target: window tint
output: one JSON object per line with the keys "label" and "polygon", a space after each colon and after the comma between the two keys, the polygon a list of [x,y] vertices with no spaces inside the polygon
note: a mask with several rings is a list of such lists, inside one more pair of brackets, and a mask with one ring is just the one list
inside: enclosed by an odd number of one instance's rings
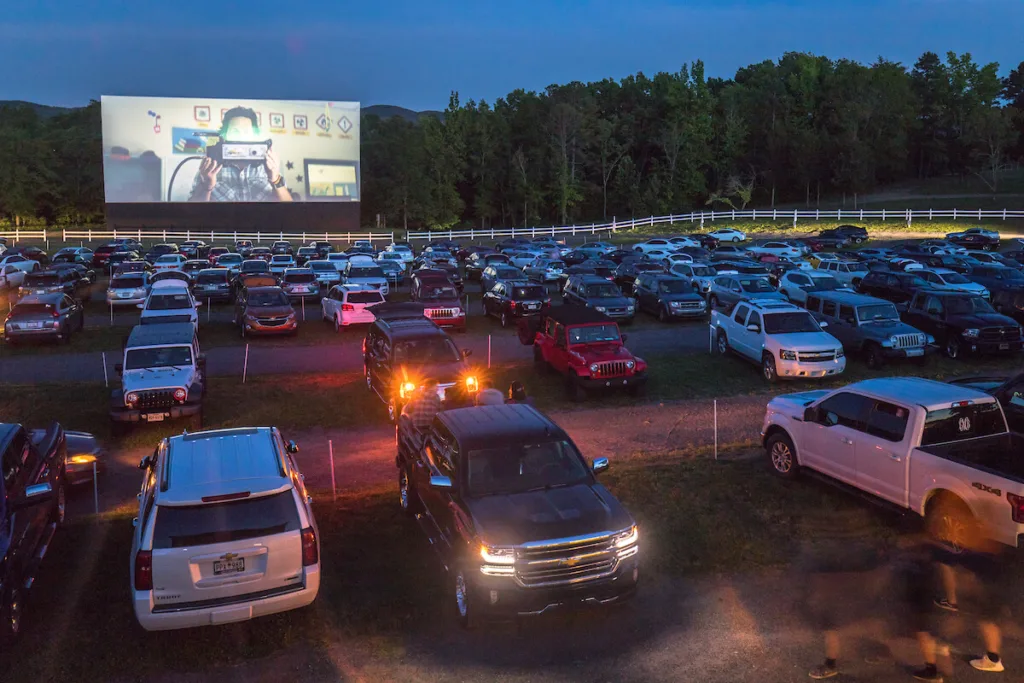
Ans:
{"label": "window tint", "polygon": [[761,322],[761,317],[756,311],[751,313],[749,320],[747,321],[747,325],[756,325],[760,328],[762,323]]}
{"label": "window tint", "polygon": [[823,315],[830,317],[836,317],[837,311],[837,304],[833,301],[826,300],[822,302],[822,306],[821,311]]}
{"label": "window tint", "polygon": [[952,442],[1003,433],[1007,431],[1006,424],[998,404],[993,402],[982,404],[971,404],[951,407],[946,409],[928,411],[922,438],[923,446]]}
{"label": "window tint", "polygon": [[854,321],[856,318],[854,310],[852,306],[846,305],[841,305],[839,311],[839,317],[844,320],[850,321]]}
{"label": "window tint", "polygon": [[157,510],[153,536],[153,549],[175,548],[226,542],[300,530],[297,508],[291,489],[277,494],[218,504],[180,507],[160,506]]}
{"label": "window tint", "polygon": [[819,404],[820,422],[829,426],[844,426],[863,432],[866,415],[872,403],[870,399],[857,394],[846,392],[842,392],[831,397]]}
{"label": "window tint", "polygon": [[357,292],[349,292],[348,297],[348,302],[353,303],[367,304],[374,303],[379,303],[383,301],[383,295],[378,291],[359,291]]}
{"label": "window tint", "polygon": [[734,316],[734,321],[740,324],[743,324],[746,318],[749,311],[749,307],[744,305],[738,307]]}
{"label": "window tint", "polygon": [[818,297],[808,296],[806,304],[806,308],[810,311],[817,311],[820,309],[821,301]]}
{"label": "window tint", "polygon": [[866,429],[867,433],[892,442],[901,442],[905,434],[909,417],[909,410],[900,406],[881,401],[876,401],[873,406],[868,417]]}

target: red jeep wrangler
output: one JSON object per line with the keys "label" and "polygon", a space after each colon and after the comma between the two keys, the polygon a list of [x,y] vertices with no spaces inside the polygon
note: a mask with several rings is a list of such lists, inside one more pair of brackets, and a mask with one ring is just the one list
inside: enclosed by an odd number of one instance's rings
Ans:
{"label": "red jeep wrangler", "polygon": [[647,381],[646,364],[642,359],[633,355],[624,345],[627,336],[620,334],[617,324],[604,314],[582,306],[564,305],[553,309],[538,318],[528,318],[520,320],[519,335],[522,344],[533,344],[535,365],[540,370],[551,368],[565,376],[567,394],[574,401],[584,400],[589,389],[624,388],[634,396],[643,393]]}

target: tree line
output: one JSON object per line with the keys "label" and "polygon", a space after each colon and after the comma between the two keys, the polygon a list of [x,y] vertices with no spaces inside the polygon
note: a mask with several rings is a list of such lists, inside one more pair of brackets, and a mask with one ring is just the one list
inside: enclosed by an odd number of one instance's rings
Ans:
{"label": "tree line", "polygon": [[[454,92],[442,117],[424,116],[414,123],[399,117],[364,116],[361,134],[363,222],[397,228],[534,225],[667,213],[710,207],[724,209],[798,202],[814,205],[825,195],[864,193],[896,182],[940,176],[977,177],[996,193],[1004,165],[1024,156],[1024,62],[1001,79],[998,63],[979,64],[969,55],[924,53],[911,68],[882,58],[868,66],[850,60],[796,53],[740,68],[732,79],[708,78],[699,60],[674,72],[551,86],[540,92],[517,90],[492,103],[460,100]],[[0,215],[10,220],[43,219],[51,223],[102,222],[103,207],[99,104],[44,119],[25,107],[0,107]]]}

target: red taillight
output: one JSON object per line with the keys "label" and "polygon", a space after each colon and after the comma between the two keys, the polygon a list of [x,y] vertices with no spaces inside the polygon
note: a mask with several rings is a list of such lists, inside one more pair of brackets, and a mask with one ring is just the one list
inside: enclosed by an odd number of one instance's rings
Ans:
{"label": "red taillight", "polygon": [[346,303],[343,303],[341,307],[342,312],[343,311],[354,311],[355,309],[354,305]]}
{"label": "red taillight", "polygon": [[1024,496],[1016,495],[1012,493],[1007,493],[1007,499],[1011,506],[1011,512],[1012,518],[1015,523],[1024,523]]}
{"label": "red taillight", "polygon": [[514,313],[517,307],[517,302],[513,301],[510,301],[510,310]]}
{"label": "red taillight", "polygon": [[174,391],[173,396],[176,401],[181,402],[185,401],[187,394],[184,388],[179,388]]}
{"label": "red taillight", "polygon": [[54,319],[58,319],[60,316],[58,311],[57,310],[53,310],[51,314]]}
{"label": "red taillight", "polygon": [[302,543],[302,560],[303,566],[309,566],[317,564],[318,560],[318,549],[315,531],[311,526],[303,529],[301,533]]}
{"label": "red taillight", "polygon": [[362,341],[362,351],[364,355],[365,355],[367,348],[366,342],[366,338],[365,337]]}
{"label": "red taillight", "polygon": [[152,551],[140,551],[136,553],[134,575],[134,590],[145,591],[153,590],[152,572]]}

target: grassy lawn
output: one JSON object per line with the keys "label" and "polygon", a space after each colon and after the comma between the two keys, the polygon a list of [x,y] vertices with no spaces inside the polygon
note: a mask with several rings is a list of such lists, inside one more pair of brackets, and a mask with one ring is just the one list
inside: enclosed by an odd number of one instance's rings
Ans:
{"label": "grassy lawn", "polygon": [[[317,650],[338,636],[374,639],[385,652],[400,653],[406,635],[453,632],[439,565],[415,525],[399,513],[392,493],[386,490],[341,497],[336,505],[318,495],[315,507],[322,540],[323,583],[317,602],[309,608],[235,625],[169,633],[146,633],[136,625],[129,600],[127,566],[131,543],[130,516],[108,516],[97,523],[75,522],[58,535],[33,592],[23,640],[17,662],[0,657],[0,679],[6,682],[140,680],[148,675],[196,672],[267,656],[296,644]],[[790,563],[802,542],[829,528],[884,543],[898,535],[900,522],[812,481],[785,482],[770,476],[761,462],[716,462],[705,460],[681,460],[654,465],[625,465],[610,471],[604,481],[635,515],[640,523],[644,570],[651,576],[685,577],[720,571],[749,571]]]}

